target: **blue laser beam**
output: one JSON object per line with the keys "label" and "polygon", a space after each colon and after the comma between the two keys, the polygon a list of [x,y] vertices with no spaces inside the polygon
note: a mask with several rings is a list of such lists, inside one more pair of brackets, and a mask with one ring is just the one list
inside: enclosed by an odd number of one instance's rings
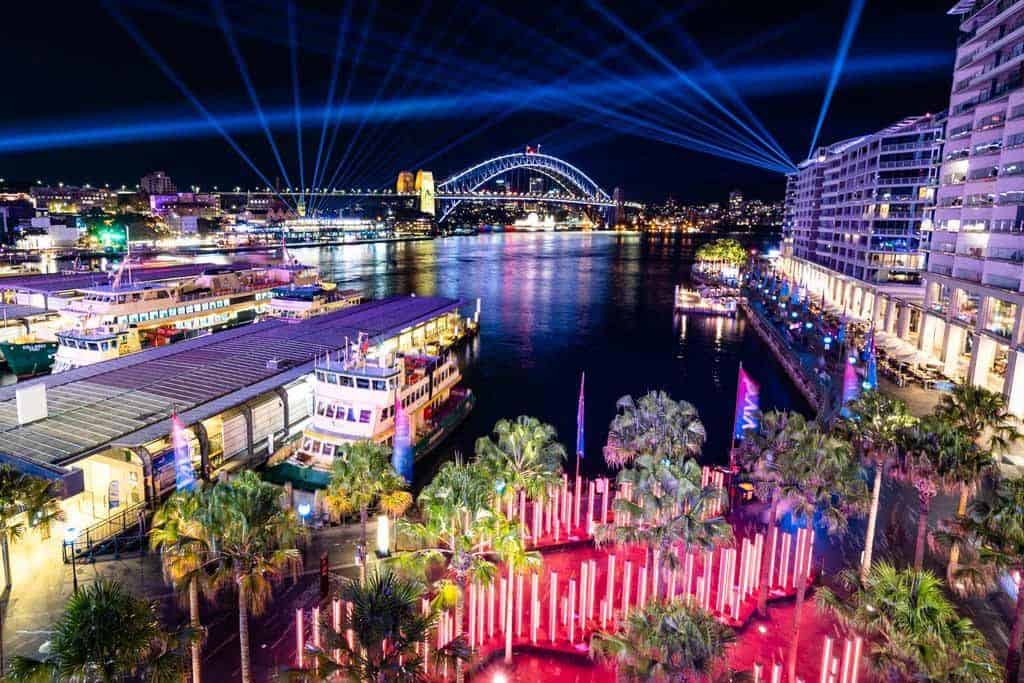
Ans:
{"label": "blue laser beam", "polygon": [[674,21],[672,27],[680,41],[691,55],[699,62],[710,77],[730,98],[733,102],[763,136],[771,148],[787,161],[794,171],[796,167],[776,139],[762,122],[746,104],[729,82],[722,78],[714,64],[700,49],[695,40]]}
{"label": "blue laser beam", "polygon": [[[627,25],[616,15],[603,6],[598,0],[588,0],[588,4],[607,21],[620,30],[626,38],[674,74],[688,87],[703,98],[716,109],[745,131],[759,140],[771,151],[771,148],[764,139],[730,110],[719,102],[713,95],[663,55],[634,30]],[[780,160],[785,164],[792,163],[781,154]]]}
{"label": "blue laser beam", "polygon": [[294,1],[289,0],[286,4],[286,10],[288,26],[288,38],[293,107],[295,128],[297,139],[297,153],[299,168],[300,190],[300,200],[305,203],[305,175],[304,155],[302,133],[302,110],[299,86],[298,61],[298,44],[296,12]]}
{"label": "blue laser beam", "polygon": [[[657,72],[630,79],[632,87],[627,88],[613,79],[581,81],[568,85],[560,83],[523,88],[504,88],[458,92],[452,95],[407,97],[374,103],[355,102],[333,108],[330,116],[341,124],[357,123],[363,117],[372,115],[383,120],[431,120],[472,115],[483,116],[503,111],[527,98],[538,103],[526,107],[526,111],[553,111],[545,102],[561,102],[560,112],[567,115],[577,115],[581,98],[616,98],[634,92],[636,87],[658,92],[676,87],[677,78]],[[149,111],[118,120],[103,118],[60,120],[29,126],[14,126],[0,130],[0,152],[12,153],[63,147],[78,147],[149,140],[196,138],[226,132],[245,133],[259,130],[260,120],[250,111],[222,111],[215,115],[204,106],[189,100],[202,116],[154,115]],[[827,77],[832,65],[831,60],[805,60],[801,61],[737,66],[722,72],[746,95],[779,95],[805,91],[818,79]],[[849,58],[844,69],[846,77],[876,77],[879,69],[887,68],[893,78],[901,73],[915,74],[923,70],[945,68],[948,62],[947,52],[921,52],[908,54],[881,54]],[[266,107],[263,111],[272,130],[294,124],[292,107]],[[304,123],[319,125],[324,112],[320,106],[303,110]],[[151,56],[158,65],[159,55]]]}
{"label": "blue laser beam", "polygon": [[821,109],[819,113],[807,155],[809,159],[813,154],[819,137],[833,96],[847,59],[848,53],[859,22],[866,0],[852,0],[844,26],[836,56],[830,75]]}
{"label": "blue laser beam", "polygon": [[333,107],[336,86],[341,64],[341,59],[349,22],[351,17],[352,1],[348,1],[339,22],[338,38],[336,42],[325,106],[325,113],[322,124],[313,177],[313,187],[318,187],[322,172],[321,167],[327,134],[327,130],[331,119],[331,111]]}
{"label": "blue laser beam", "polygon": [[258,96],[252,82],[246,62],[235,39],[231,24],[221,0],[213,0],[212,4],[216,19],[225,39],[248,94],[279,169],[288,187],[292,185],[288,172],[265,116]]}
{"label": "blue laser beam", "polygon": [[[103,5],[106,10],[127,33],[146,55],[200,113],[207,124],[220,134],[245,163],[270,187],[269,182],[261,170],[242,149],[216,117],[209,111],[165,61],[131,21],[117,10],[111,0],[103,0]],[[278,198],[287,205],[286,200],[277,193]]]}

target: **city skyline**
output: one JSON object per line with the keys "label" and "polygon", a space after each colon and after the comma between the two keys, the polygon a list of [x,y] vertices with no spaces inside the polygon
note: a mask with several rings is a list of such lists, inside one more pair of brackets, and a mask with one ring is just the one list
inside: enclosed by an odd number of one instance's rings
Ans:
{"label": "city skyline", "polygon": [[[671,195],[687,201],[710,200],[740,186],[751,198],[781,198],[783,174],[689,149],[682,137],[702,130],[696,122],[657,98],[684,73],[697,74],[715,99],[743,120],[761,123],[792,163],[802,160],[819,111],[848,8],[814,8],[805,3],[775,4],[770,12],[735,2],[656,13],[622,5],[595,5],[582,11],[527,3],[517,8],[438,6],[420,16],[383,5],[372,18],[357,8],[347,15],[349,42],[342,41],[337,96],[348,93],[352,117],[339,128],[339,147],[353,145],[338,179],[347,187],[387,185],[398,171],[428,168],[440,176],[481,158],[538,144],[588,170],[606,187],[622,186],[631,200],[656,201]],[[203,123],[202,115],[168,76],[168,71],[229,129],[233,125],[226,112],[255,112],[227,35],[231,35],[287,170],[299,176],[297,131],[287,119],[294,111],[286,4],[252,7],[224,4],[225,34],[213,5],[186,3],[170,14],[155,3],[108,3],[109,11],[84,15],[72,7],[47,20],[47,29],[65,49],[55,52],[17,36],[1,49],[12,68],[14,92],[33,83],[58,84],[71,112],[40,113],[30,97],[13,101],[0,125],[0,178],[119,185],[157,168],[202,187],[261,184],[252,168],[209,126],[191,133],[161,129],[160,122]],[[914,2],[895,10],[865,6],[819,137],[825,142],[860,132],[868,119],[876,124],[941,108],[948,86],[955,22],[940,2]],[[322,125],[315,108],[323,108],[345,12],[312,3],[295,5],[298,85],[306,172],[312,176]],[[242,125],[232,134],[240,148],[269,179],[282,175],[262,128]],[[656,115],[632,119],[610,104],[625,92],[660,108]],[[726,78],[754,114],[750,120],[717,79]],[[569,86],[579,105],[553,99],[550,90]],[[18,7],[14,19],[35,24],[39,9]],[[910,35],[895,34],[890,27],[907,21],[922,29]],[[121,135],[101,149],[96,130],[119,131]],[[501,26],[513,36],[489,44],[483,39]],[[596,40],[572,41],[552,23]],[[72,37],[81,30],[93,37],[87,46],[77,46]],[[470,28],[460,32],[449,23],[460,15]],[[137,30],[151,54],[124,27]],[[357,51],[362,29],[366,31],[365,49]],[[870,79],[885,69],[886,80]]]}

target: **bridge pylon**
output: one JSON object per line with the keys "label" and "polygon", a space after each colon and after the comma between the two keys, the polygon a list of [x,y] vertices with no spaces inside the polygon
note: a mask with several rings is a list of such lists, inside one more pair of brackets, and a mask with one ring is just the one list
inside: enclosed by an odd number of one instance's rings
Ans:
{"label": "bridge pylon", "polygon": [[432,216],[436,216],[436,192],[434,179],[431,171],[426,171],[421,169],[417,171],[414,188],[419,195],[420,199],[420,211]]}

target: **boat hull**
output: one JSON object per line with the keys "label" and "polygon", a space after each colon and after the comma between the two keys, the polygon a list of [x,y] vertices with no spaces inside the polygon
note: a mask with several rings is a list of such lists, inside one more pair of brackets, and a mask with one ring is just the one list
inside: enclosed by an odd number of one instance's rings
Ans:
{"label": "boat hull", "polygon": [[[475,406],[476,396],[470,391],[466,391],[459,401],[440,419],[435,427],[420,437],[413,446],[413,461],[417,462],[429,454],[449,436],[468,416]],[[294,488],[309,491],[326,489],[330,481],[330,472],[288,461],[266,469],[262,473],[264,480],[281,485],[291,483]]]}
{"label": "boat hull", "polygon": [[49,372],[54,362],[58,345],[56,341],[37,341],[24,343],[6,342],[0,342],[0,350],[11,372],[18,376],[30,376]]}

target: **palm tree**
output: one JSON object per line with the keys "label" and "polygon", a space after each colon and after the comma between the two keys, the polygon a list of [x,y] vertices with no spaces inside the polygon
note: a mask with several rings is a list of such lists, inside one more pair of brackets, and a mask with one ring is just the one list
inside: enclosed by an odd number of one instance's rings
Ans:
{"label": "palm tree", "polygon": [[29,528],[35,527],[41,534],[48,534],[53,523],[63,520],[64,516],[51,489],[51,482],[21,474],[8,465],[0,465],[0,552],[2,556],[4,575],[4,590],[11,589],[12,579],[10,556],[10,544],[21,539]]}
{"label": "palm tree", "polygon": [[945,419],[934,415],[922,419],[913,427],[905,431],[901,448],[903,453],[898,470],[899,475],[911,482],[918,494],[919,506],[914,561],[914,569],[922,570],[927,532],[927,524],[932,502],[939,490],[952,490],[963,485],[963,477],[972,471],[976,471],[991,456],[986,456],[971,437]]}
{"label": "palm tree", "polygon": [[139,680],[150,682],[180,681],[184,671],[183,649],[192,637],[187,630],[177,634],[169,634],[160,625],[155,605],[133,596],[116,582],[100,579],[93,584],[82,588],[70,597],[63,613],[56,624],[49,656],[43,661],[14,657],[6,680],[38,683],[77,682],[82,683]]}
{"label": "palm tree", "polygon": [[[774,461],[786,458],[786,454],[800,447],[807,428],[806,420],[800,414],[770,411],[763,414],[756,430],[747,430],[737,454],[737,463],[754,482],[758,496],[769,505],[768,535],[777,527],[780,506],[783,500],[780,494],[782,490],[780,475],[773,467]],[[767,616],[771,543],[766,541],[762,552],[758,612],[763,617]]]}
{"label": "palm tree", "polygon": [[1002,671],[994,661],[983,637],[969,620],[958,615],[954,606],[945,595],[942,582],[930,572],[907,569],[900,570],[885,561],[873,566],[866,581],[862,581],[856,572],[846,571],[840,575],[841,594],[826,588],[819,591],[817,597],[819,608],[834,615],[839,621],[862,636],[868,643],[867,660],[875,672],[891,681],[941,681],[953,683],[981,683],[1000,680]]}
{"label": "palm tree", "polygon": [[[709,506],[721,498],[722,491],[712,486],[701,486],[701,467],[692,459],[679,463],[667,458],[646,454],[635,459],[630,467],[624,468],[617,477],[618,486],[629,485],[632,499],[617,497],[612,505],[626,518],[617,524],[599,525],[595,530],[595,539],[599,547],[612,542],[623,545],[638,544],[645,548],[649,558],[654,551],[659,551],[661,576],[666,579],[671,569],[679,569],[679,557],[671,549],[679,543],[688,548],[708,549],[732,541],[732,529],[723,517],[709,515]],[[661,586],[655,583],[652,597],[658,597]]]}
{"label": "palm tree", "polygon": [[[963,552],[963,559],[953,572],[952,587],[960,594],[986,594],[1005,572],[1018,571],[1024,561],[1024,479],[1001,479],[990,497],[973,501],[968,507],[968,514],[957,517],[950,532],[937,534],[940,542],[959,546]],[[1013,622],[1008,642],[1005,669],[1007,682],[1017,683],[1020,674],[1022,638],[1024,634],[1024,586],[1020,586],[1017,591]]]}
{"label": "palm tree", "polygon": [[[959,384],[949,393],[943,395],[936,409],[936,414],[950,421],[968,435],[975,435],[982,450],[990,459],[1003,454],[1010,445],[1022,437],[1022,433],[1016,428],[1014,418],[1008,411],[1005,397],[1001,393],[993,392],[985,388],[966,384]],[[976,471],[965,470],[966,478],[962,479],[957,510],[957,516],[964,516],[976,481],[979,477],[992,472],[995,462],[985,463]],[[958,561],[959,547],[954,544],[950,549],[949,563],[947,573],[951,577]]]}
{"label": "palm tree", "polygon": [[950,393],[943,394],[935,411],[937,415],[947,418],[966,433],[975,435],[982,447],[1000,456],[1011,445],[1023,436],[1015,424],[1015,418],[1008,410],[1005,397],[1000,393],[994,392],[986,388],[968,384],[957,384]]}
{"label": "palm tree", "polygon": [[[177,491],[155,512],[150,532],[151,549],[160,551],[164,576],[188,605],[191,630],[198,634],[202,633],[200,618],[200,591],[209,593],[211,587],[208,573],[216,564],[217,558],[213,551],[213,532],[205,525],[207,500],[206,489],[199,488],[193,491]],[[201,683],[201,639],[196,639],[191,648],[191,666],[193,683]]]}
{"label": "palm tree", "polygon": [[610,424],[608,442],[604,450],[605,461],[612,467],[622,467],[640,455],[655,453],[680,461],[699,455],[706,437],[706,432],[695,407],[690,403],[683,401],[676,402],[664,391],[652,391],[635,401],[629,394],[619,399],[616,405],[618,413]]}
{"label": "palm tree", "polygon": [[654,603],[630,611],[619,633],[597,632],[592,636],[591,647],[597,658],[616,664],[620,678],[631,681],[673,681],[702,680],[722,670],[727,647],[735,641],[735,633],[729,628],[721,624],[708,612],[682,602]]}
{"label": "palm tree", "polygon": [[365,580],[367,555],[367,520],[369,507],[378,503],[383,510],[396,517],[404,513],[412,503],[412,497],[406,490],[408,483],[392,468],[388,450],[384,445],[368,441],[359,441],[346,446],[343,455],[335,459],[329,484],[325,496],[325,500],[330,510],[336,515],[343,515],[358,510],[360,517],[360,537],[357,549],[357,560],[360,566],[360,578]]}
{"label": "palm tree", "polygon": [[212,531],[216,565],[211,584],[217,588],[232,586],[237,592],[242,682],[248,683],[252,680],[249,640],[249,614],[260,615],[272,599],[273,582],[288,568],[295,575],[301,566],[302,556],[296,546],[306,538],[307,531],[293,510],[281,508],[279,488],[262,481],[254,472],[246,471],[230,482],[219,482],[210,490],[204,523]]}
{"label": "palm tree", "polygon": [[[421,583],[396,575],[388,567],[375,572],[362,582],[348,580],[341,592],[341,598],[353,606],[346,625],[352,634],[352,643],[329,628],[323,629],[324,639],[321,649],[311,649],[310,654],[316,661],[315,672],[308,670],[286,670],[284,677],[292,681],[344,680],[353,683],[368,681],[383,683],[387,681],[424,681],[424,655],[419,646],[429,638],[438,620],[438,611],[432,610],[427,614],[421,614],[420,603],[425,591]],[[432,650],[432,660],[435,665],[466,661],[470,654],[461,636],[442,648]]]}
{"label": "palm tree", "polygon": [[485,436],[476,440],[475,449],[477,460],[491,475],[502,495],[514,499],[523,490],[531,499],[543,499],[550,485],[561,481],[562,464],[566,457],[565,449],[557,440],[556,430],[550,425],[530,416],[520,416],[513,421],[502,419],[496,423],[493,431],[494,439]]}
{"label": "palm tree", "polygon": [[838,426],[839,431],[848,435],[866,465],[874,468],[874,475],[865,541],[861,565],[861,577],[865,579],[871,566],[882,479],[885,470],[896,457],[898,443],[903,431],[914,424],[914,418],[910,415],[904,402],[889,397],[876,390],[864,392],[847,406],[849,416],[842,420]]}
{"label": "palm tree", "polygon": [[[470,580],[489,586],[497,572],[492,551],[487,549],[488,542],[509,532],[506,527],[511,524],[504,517],[490,509],[494,489],[487,472],[474,463],[468,464],[457,461],[445,463],[431,481],[421,492],[417,502],[423,518],[420,523],[403,518],[398,520],[398,532],[407,536],[417,544],[416,548],[396,554],[395,561],[425,576],[441,568],[443,577],[434,583],[435,603],[439,606],[454,605],[456,637],[461,636],[465,593]],[[456,681],[462,683],[464,674],[461,662],[456,662]]]}
{"label": "palm tree", "polygon": [[[805,524],[811,532],[810,553],[813,557],[816,524],[832,537],[845,535],[851,517],[862,513],[867,506],[868,494],[857,460],[853,456],[847,443],[822,431],[815,422],[802,428],[795,447],[779,452],[771,462],[763,463],[754,476],[758,486],[762,485],[760,479],[767,472],[767,484],[775,487],[774,499],[790,509],[795,521]],[[797,576],[797,592],[792,633],[787,661],[788,680],[796,681],[796,666],[800,637],[802,609],[808,586],[808,572],[800,571]]]}

